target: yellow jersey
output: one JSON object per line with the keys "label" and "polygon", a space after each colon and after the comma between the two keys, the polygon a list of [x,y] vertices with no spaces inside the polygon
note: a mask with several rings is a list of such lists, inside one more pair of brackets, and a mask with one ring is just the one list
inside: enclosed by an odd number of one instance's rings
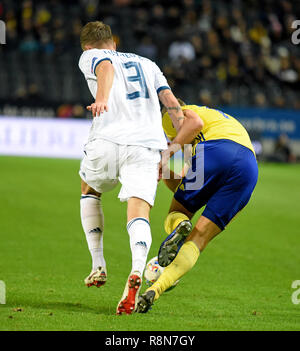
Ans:
{"label": "yellow jersey", "polygon": [[[182,110],[188,109],[193,111],[198,114],[201,119],[203,120],[204,124],[203,128],[199,134],[195,139],[193,145],[210,140],[226,139],[231,140],[248,148],[255,154],[250,138],[245,128],[233,117],[221,111],[204,106],[190,105],[181,106]],[[167,137],[172,140],[177,136],[177,132],[173,125],[168,112],[166,112],[163,116],[162,120],[163,128]]]}

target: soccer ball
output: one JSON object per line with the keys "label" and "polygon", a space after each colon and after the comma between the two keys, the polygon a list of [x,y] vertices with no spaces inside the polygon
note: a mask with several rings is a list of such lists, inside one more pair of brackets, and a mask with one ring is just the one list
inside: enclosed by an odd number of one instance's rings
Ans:
{"label": "soccer ball", "polygon": [[[151,286],[157,281],[159,277],[162,273],[164,271],[164,267],[161,267],[158,262],[158,258],[157,256],[150,259],[147,264],[144,272],[144,276],[146,284],[150,287]],[[166,291],[170,291],[172,289],[178,284],[179,280],[177,280],[171,287],[166,290]]]}

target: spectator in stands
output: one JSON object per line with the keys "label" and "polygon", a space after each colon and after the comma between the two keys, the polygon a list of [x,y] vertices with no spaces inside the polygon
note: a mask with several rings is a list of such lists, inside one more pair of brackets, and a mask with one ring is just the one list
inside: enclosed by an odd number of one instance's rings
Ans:
{"label": "spectator in stands", "polygon": [[140,45],[137,47],[136,51],[139,55],[144,56],[150,59],[155,61],[157,56],[157,46],[153,43],[152,38],[148,35],[146,35],[142,37]]}
{"label": "spectator in stands", "polygon": [[291,163],[296,161],[295,155],[294,155],[290,146],[288,136],[285,134],[280,134],[276,141],[275,142],[273,155],[268,159],[271,161],[276,162]]}
{"label": "spectator in stands", "polygon": [[[18,1],[0,0],[0,14],[6,25],[6,45],[0,48],[0,64],[3,72],[1,85],[5,85],[6,89],[2,89],[0,99],[6,99],[13,96],[18,87],[13,84],[11,77],[21,77],[22,84],[30,84],[30,80],[25,79],[28,69],[25,63],[26,57],[30,57],[33,66],[53,67],[51,74],[47,71],[52,81],[60,82],[61,72],[77,66],[80,48],[76,40],[83,24],[92,19],[99,18],[110,22],[115,33],[120,51],[128,51],[137,46],[140,54],[155,60],[161,67],[165,67],[173,88],[185,99],[194,94],[191,99],[200,103],[207,98],[198,93],[204,89],[209,91],[211,104],[217,106],[221,103],[232,105],[251,104],[255,106],[263,106],[300,109],[300,102],[297,98],[300,94],[300,66],[299,47],[291,44],[291,36],[294,30],[291,25],[299,13],[299,1],[288,0],[276,1],[263,0],[251,1],[178,0],[170,2],[166,0],[151,2],[136,0],[78,0],[52,1],[22,0]],[[58,90],[57,84],[49,84],[49,80],[37,68],[36,73],[37,77],[31,77],[32,81],[43,80],[44,101],[59,105],[63,103],[61,95],[54,92]],[[73,70],[72,75],[76,81],[72,103],[77,104],[78,90],[85,100],[88,96],[85,85],[80,76],[80,72]],[[193,79],[193,92],[189,87]],[[270,94],[270,87],[276,92]],[[54,93],[47,93],[52,89]]]}
{"label": "spectator in stands", "polygon": [[180,63],[181,62],[194,60],[196,56],[194,47],[193,46],[190,41],[189,41],[184,37],[184,33],[180,28],[177,32],[176,39],[171,43],[169,48],[168,55],[171,61],[174,62]]}

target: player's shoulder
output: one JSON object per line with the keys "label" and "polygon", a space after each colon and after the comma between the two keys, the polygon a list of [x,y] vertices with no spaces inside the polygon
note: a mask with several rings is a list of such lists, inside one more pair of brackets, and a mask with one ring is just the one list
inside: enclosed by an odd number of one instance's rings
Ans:
{"label": "player's shoulder", "polygon": [[182,108],[184,110],[191,110],[199,114],[203,111],[205,110],[206,106],[191,105],[187,104],[189,105],[183,105]]}
{"label": "player's shoulder", "polygon": [[190,109],[196,112],[200,115],[219,115],[217,116],[221,115],[219,114],[224,115],[224,112],[217,109],[208,107],[209,106],[201,105],[185,105],[181,107],[184,109]]}
{"label": "player's shoulder", "polygon": [[85,67],[91,59],[93,52],[97,49],[89,49],[91,50],[86,50],[82,52],[81,56],[80,56],[78,64],[80,69],[84,72],[85,68]]}
{"label": "player's shoulder", "polygon": [[107,59],[111,61],[112,63],[112,57],[111,59],[110,52],[111,50],[100,49],[94,48],[95,49],[90,49],[83,52],[80,57],[78,65],[81,70],[85,75],[89,75],[89,74],[94,72],[95,65],[99,62],[99,61]]}
{"label": "player's shoulder", "polygon": [[87,60],[89,60],[93,58],[94,57],[100,57],[104,55],[105,55],[104,51],[105,50],[101,49],[93,48],[95,49],[84,50],[79,59],[79,65]]}

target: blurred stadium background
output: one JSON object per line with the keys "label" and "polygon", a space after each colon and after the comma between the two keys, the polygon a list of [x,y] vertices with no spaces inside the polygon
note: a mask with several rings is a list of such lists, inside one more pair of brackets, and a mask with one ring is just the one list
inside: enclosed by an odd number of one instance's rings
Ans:
{"label": "blurred stadium background", "polygon": [[[84,139],[82,130],[84,123],[65,124],[63,135],[55,133],[56,124],[39,124],[37,130],[35,120],[17,121],[10,117],[31,117],[37,118],[56,117],[67,120],[91,118],[85,108],[92,100],[84,79],[78,67],[78,62],[81,52],[79,36],[82,25],[91,20],[101,20],[111,25],[119,51],[134,52],[156,61],[167,77],[174,92],[187,102],[220,108],[239,118],[249,131],[260,158],[284,162],[295,162],[300,154],[300,45],[293,44],[291,38],[294,30],[292,23],[300,17],[300,2],[289,0],[173,0],[150,1],[136,0],[66,0],[62,1],[54,0],[45,1],[25,0],[16,1],[0,0],[0,19],[6,24],[6,45],[0,45],[0,115],[11,118],[0,120],[0,154],[35,154],[43,155],[50,148],[56,148],[55,156],[81,157],[79,151]],[[77,151],[69,154],[62,150],[77,144]]]}

